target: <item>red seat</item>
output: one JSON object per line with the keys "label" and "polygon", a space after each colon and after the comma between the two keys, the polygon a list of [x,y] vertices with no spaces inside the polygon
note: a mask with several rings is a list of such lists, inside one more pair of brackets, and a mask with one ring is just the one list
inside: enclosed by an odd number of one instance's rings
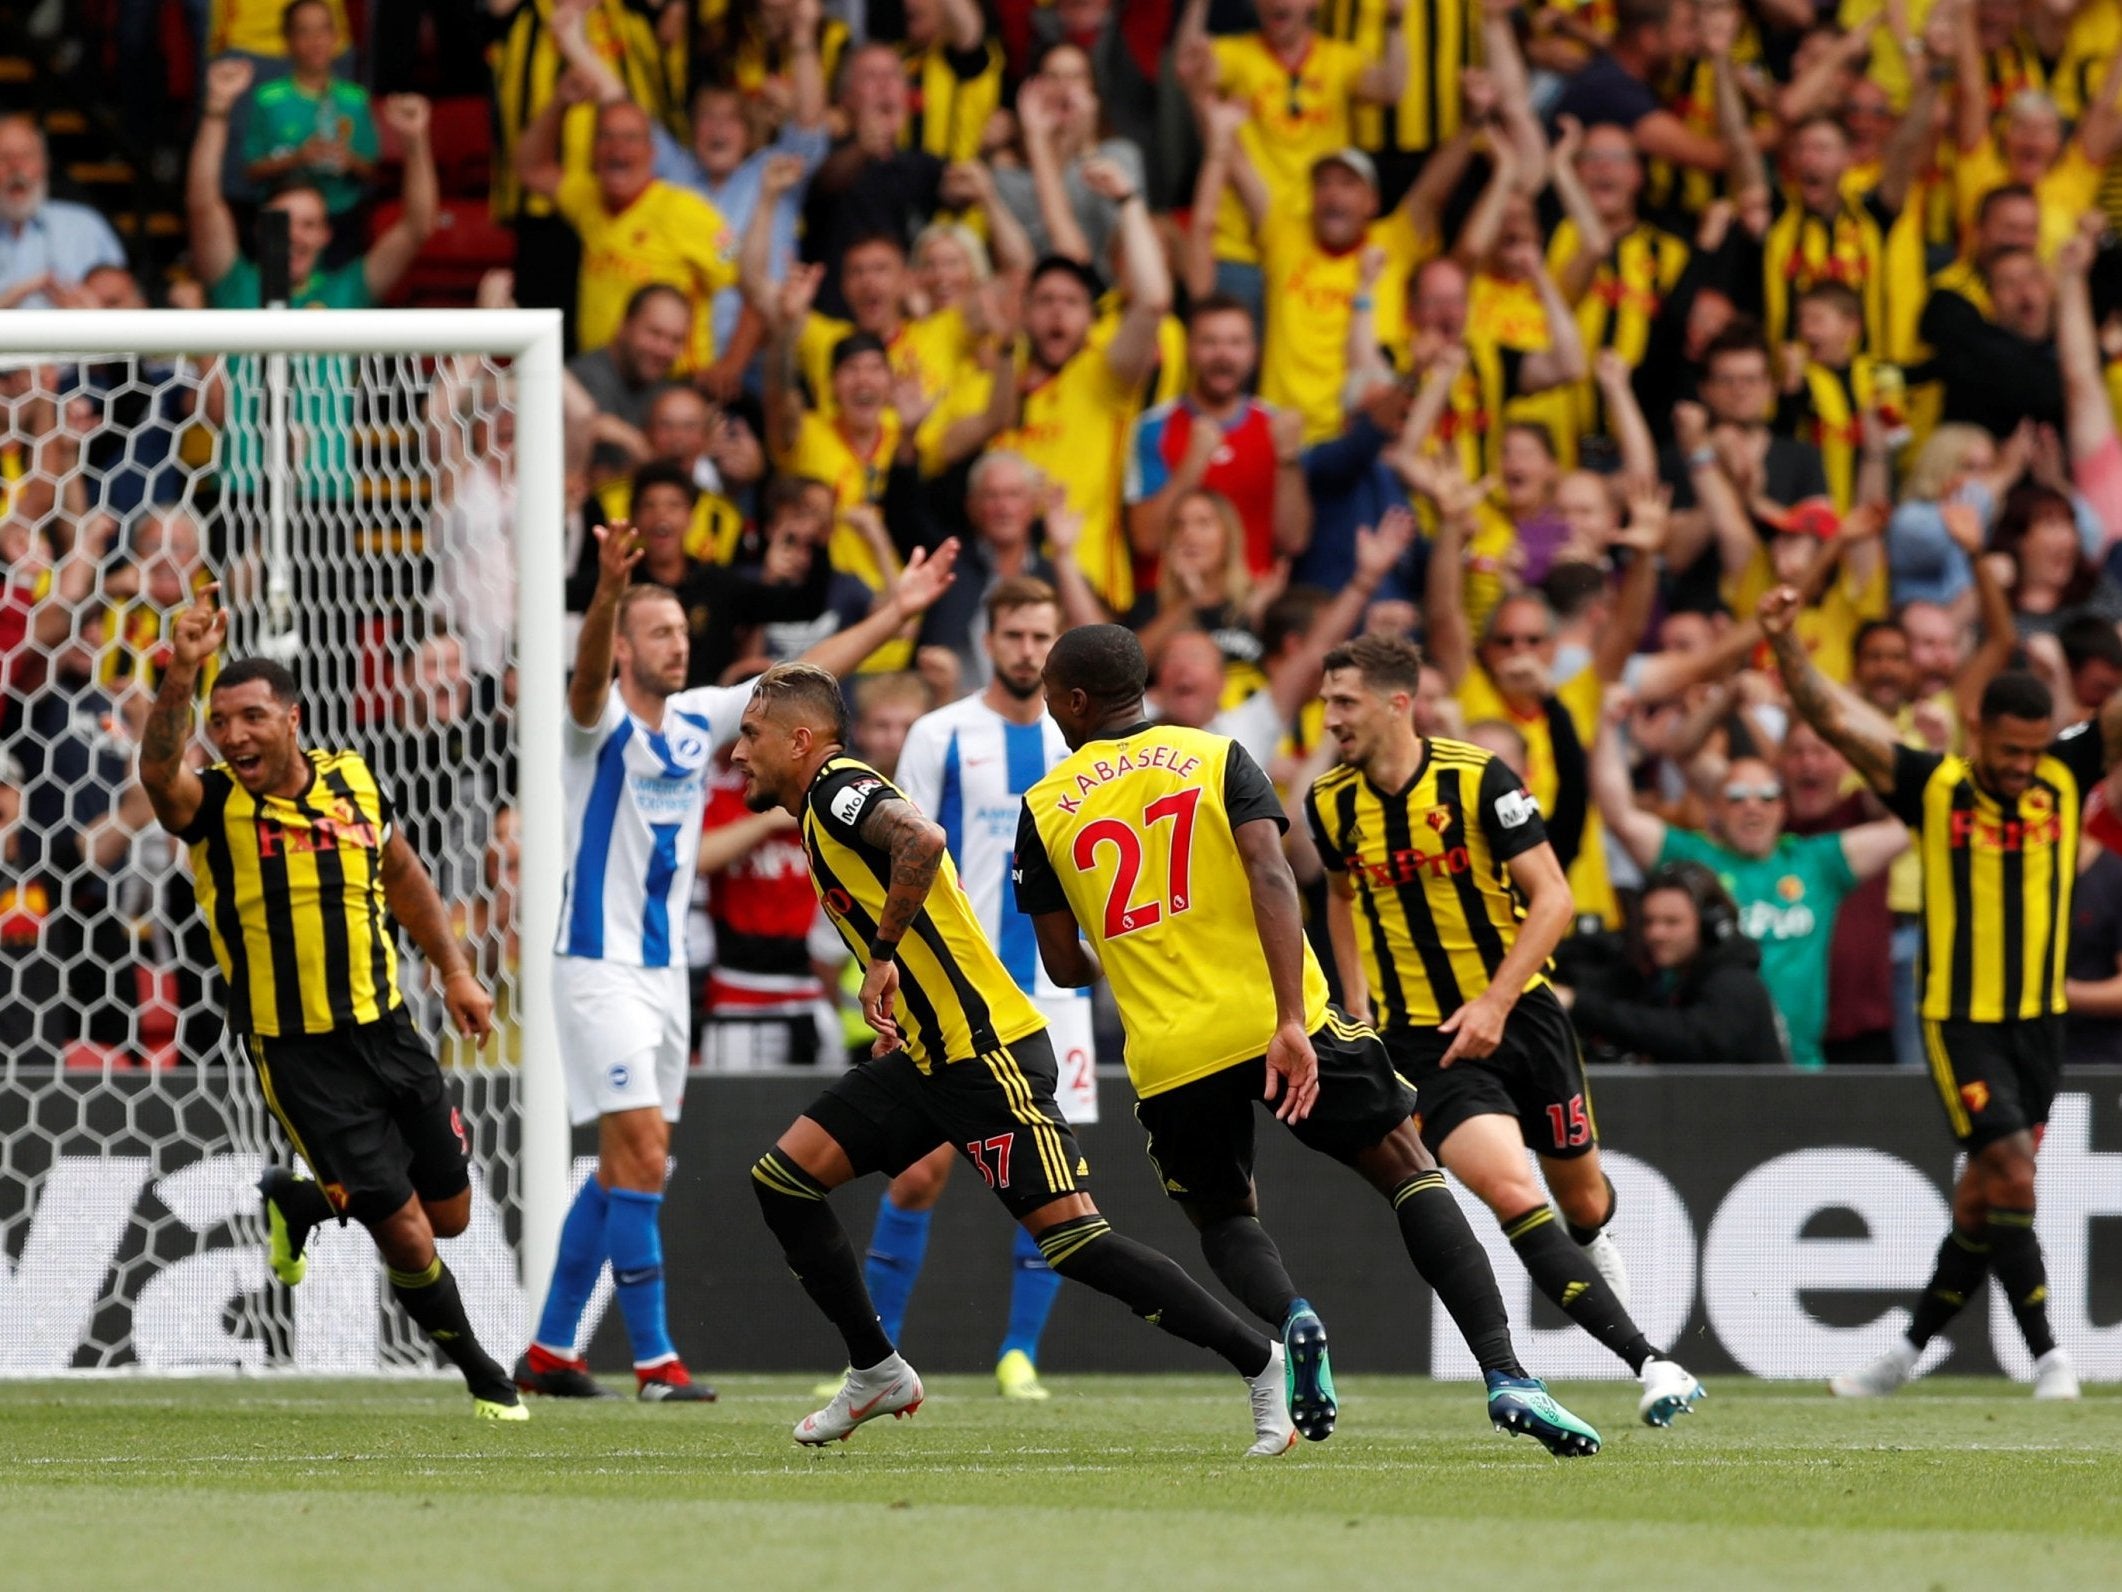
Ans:
{"label": "red seat", "polygon": [[[514,234],[491,221],[485,199],[443,199],[435,232],[387,302],[397,306],[432,307],[463,306],[471,302],[481,277],[490,270],[512,266],[515,253]],[[371,219],[371,239],[382,234],[402,214],[402,205],[395,200],[377,207]]]}
{"label": "red seat", "polygon": [[[452,197],[485,197],[491,180],[492,142],[491,114],[486,99],[478,96],[457,96],[436,100],[432,106],[430,142],[442,194]],[[402,141],[379,112],[379,186],[382,192],[397,193],[401,179],[399,173],[404,153]]]}

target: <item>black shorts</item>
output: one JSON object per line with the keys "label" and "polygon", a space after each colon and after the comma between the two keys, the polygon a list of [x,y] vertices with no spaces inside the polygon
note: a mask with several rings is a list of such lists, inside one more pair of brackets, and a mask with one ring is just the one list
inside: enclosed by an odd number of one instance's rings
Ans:
{"label": "black shorts", "polygon": [[280,1037],[252,1036],[246,1043],[268,1103],[339,1215],[367,1224],[393,1214],[413,1197],[436,1202],[462,1193],[469,1185],[469,1141],[435,1056],[402,1005],[381,1020],[318,1034]]}
{"label": "black shorts", "polygon": [[[1276,1109],[1264,1100],[1266,1069],[1264,1055],[1139,1101],[1134,1113],[1149,1135],[1149,1156],[1165,1192],[1178,1202],[1222,1205],[1243,1202],[1253,1193],[1255,1108]],[[1386,1138],[1415,1112],[1416,1092],[1397,1075],[1377,1034],[1333,1008],[1326,1024],[1311,1036],[1319,1064],[1319,1091],[1312,1113],[1290,1127],[1299,1142],[1346,1163]]]}
{"label": "black shorts", "polygon": [[2064,1018],[2052,1016],[2008,1022],[1975,1022],[1957,1019],[1921,1021],[1926,1057],[1957,1143],[1971,1152],[2023,1130],[2038,1133],[2046,1125],[2059,1084],[2064,1048]]}
{"label": "black shorts", "polygon": [[904,1049],[861,1063],[834,1081],[804,1112],[838,1143],[858,1176],[876,1170],[895,1176],[945,1142],[971,1162],[1013,1216],[1019,1219],[1057,1199],[1080,1192],[1089,1170],[1074,1134],[1056,1104],[1057,1064],[1043,1029],[994,1052],[923,1072]]}
{"label": "black shorts", "polygon": [[1456,1060],[1448,1070],[1437,1065],[1455,1037],[1428,1027],[1397,1029],[1384,1037],[1396,1068],[1420,1093],[1418,1120],[1425,1145],[1435,1154],[1456,1128],[1477,1115],[1504,1115],[1517,1119],[1526,1145],[1545,1158],[1579,1158],[1597,1145],[1597,1134],[1577,1036],[1566,1012],[1549,987],[1528,991],[1513,1008],[1497,1048],[1488,1057]]}

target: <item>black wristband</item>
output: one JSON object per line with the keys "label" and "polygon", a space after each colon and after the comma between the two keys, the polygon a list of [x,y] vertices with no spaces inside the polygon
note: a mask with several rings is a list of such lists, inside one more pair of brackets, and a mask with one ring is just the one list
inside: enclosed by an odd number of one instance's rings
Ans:
{"label": "black wristband", "polygon": [[872,938],[867,953],[871,962],[892,961],[895,957],[898,942],[886,942],[879,938]]}

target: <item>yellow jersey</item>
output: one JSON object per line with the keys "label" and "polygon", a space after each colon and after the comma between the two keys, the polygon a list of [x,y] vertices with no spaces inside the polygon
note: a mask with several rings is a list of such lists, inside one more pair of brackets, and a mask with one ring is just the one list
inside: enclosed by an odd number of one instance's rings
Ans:
{"label": "yellow jersey", "polygon": [[[1030,788],[1021,809],[1013,874],[1018,908],[1034,916],[1069,911],[1082,928],[1109,979],[1126,1035],[1125,1063],[1138,1096],[1149,1097],[1265,1055],[1277,1027],[1277,1011],[1235,829],[1258,819],[1287,828],[1282,806],[1261,769],[1233,740],[1206,732],[1145,722],[1086,744]],[[1308,942],[1302,942],[1305,1031],[1314,1032],[1327,1021],[1328,985]]]}
{"label": "yellow jersey", "polygon": [[1433,149],[1458,133],[1463,115],[1463,74],[1467,68],[1482,64],[1482,12],[1469,0],[1409,0],[1402,23],[1389,20],[1386,0],[1326,0],[1319,13],[1317,27],[1327,36],[1354,44],[1369,60],[1383,60],[1392,28],[1404,27],[1407,40],[1407,76],[1398,100],[1389,105],[1357,104],[1352,112],[1357,147],[1373,152],[1392,150],[1418,152]]}
{"label": "yellow jersey", "polygon": [[773,463],[784,473],[824,482],[833,489],[836,523],[827,546],[833,568],[856,575],[874,590],[882,589],[885,574],[866,540],[841,517],[850,507],[881,502],[893,457],[899,445],[900,429],[897,414],[885,409],[876,439],[867,451],[860,451],[841,422],[806,410],[792,443],[782,450]]}
{"label": "yellow jersey", "polygon": [[[924,907],[900,941],[894,960],[901,979],[894,1013],[909,1052],[921,1070],[975,1060],[1045,1028],[1045,1020],[1017,984],[986,937],[947,852],[942,856]],[[890,886],[892,863],[888,851],[862,838],[860,830],[875,805],[906,798],[876,771],[855,758],[835,757],[818,770],[803,801],[802,832],[813,884],[826,915],[856,958],[865,963]]]}
{"label": "yellow jersey", "polygon": [[1057,371],[1038,380],[1022,394],[1018,425],[995,439],[989,450],[1015,452],[1065,490],[1068,507],[1084,518],[1076,557],[1084,577],[1113,612],[1127,613],[1134,600],[1132,558],[1118,506],[1131,429],[1140,406],[1140,393],[1119,378],[1106,356],[1105,345],[1094,336]]}
{"label": "yellow jersey", "polygon": [[[728,497],[703,491],[698,494],[682,546],[687,557],[697,563],[727,565],[735,562],[745,525],[743,513]],[[622,477],[606,484],[598,493],[598,504],[606,525],[630,518],[632,511],[632,490],[629,478]]]}
{"label": "yellow jersey", "polygon": [[[1687,266],[1691,250],[1684,240],[1650,223],[1640,222],[1619,237],[1595,268],[1575,309],[1580,336],[1588,358],[1603,349],[1613,349],[1633,368],[1643,363],[1654,322]],[[1588,377],[1573,388],[1576,431],[1594,434],[1605,429],[1604,407],[1595,381]],[[1549,272],[1558,280],[1579,249],[1579,234],[1574,221],[1564,218],[1556,227],[1548,251]]]}
{"label": "yellow jersey", "polygon": [[1372,224],[1356,247],[1335,253],[1318,245],[1305,214],[1278,207],[1261,233],[1261,255],[1268,315],[1261,364],[1261,397],[1270,404],[1295,409],[1304,416],[1306,444],[1337,435],[1342,428],[1348,367],[1349,328],[1360,283],[1361,257],[1367,246],[1385,250],[1387,264],[1373,291],[1373,331],[1380,346],[1397,346],[1406,338],[1406,284],[1411,273],[1435,252],[1435,241],[1421,233],[1403,207]]}
{"label": "yellow jersey", "polygon": [[[1271,215],[1291,211],[1300,221],[1309,215],[1311,165],[1317,160],[1353,143],[1353,90],[1370,65],[1370,57],[1355,45],[1313,34],[1297,59],[1285,62],[1258,33],[1213,38],[1218,92],[1245,104],[1251,113],[1239,135],[1242,150],[1269,191]],[[1215,220],[1214,246],[1216,259],[1250,264],[1258,260],[1249,215],[1235,191],[1225,193]]]}
{"label": "yellow jersey", "polygon": [[711,309],[714,295],[738,281],[732,234],[718,211],[699,195],[656,179],[620,213],[607,212],[595,176],[585,167],[571,167],[554,197],[555,208],[580,236],[582,248],[577,307],[578,347],[584,353],[603,347],[616,335],[633,292],[651,283],[666,283],[684,295],[693,309],[691,342],[674,371],[681,376],[707,367],[715,356]]}
{"label": "yellow jersey", "polygon": [[[1491,753],[1465,742],[1434,738],[1423,743],[1421,763],[1405,788],[1383,792],[1361,771],[1344,763],[1326,771],[1305,795],[1307,822],[1323,867],[1353,879],[1361,955],[1380,1032],[1435,1026],[1487,989],[1514,942],[1524,905],[1508,873],[1509,861],[1548,842],[1539,806],[1514,774]],[[1544,972],[1535,972],[1525,989],[1546,983]]]}
{"label": "yellow jersey", "polygon": [[[2038,248],[2043,261],[2053,261],[2063,244],[2076,232],[2081,217],[2095,208],[2103,183],[2103,169],[2089,161],[2075,140],[2068,142],[2056,160],[2033,186],[2040,213]],[[1970,236],[1982,201],[1991,191],[2012,181],[1994,137],[1972,150],[1961,150],[1954,167],[1955,195],[1963,233]]]}

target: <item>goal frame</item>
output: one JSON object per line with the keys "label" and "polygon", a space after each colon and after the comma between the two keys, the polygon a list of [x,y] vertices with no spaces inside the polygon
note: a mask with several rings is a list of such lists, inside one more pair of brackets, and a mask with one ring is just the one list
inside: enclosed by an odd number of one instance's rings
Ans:
{"label": "goal frame", "polygon": [[569,1191],[570,1131],[550,991],[553,935],[560,909],[560,868],[539,861],[562,857],[561,758],[564,697],[564,515],[562,406],[563,324],[558,310],[16,310],[0,316],[0,356],[70,364],[100,357],[294,355],[498,356],[511,359],[516,417],[516,678],[517,807],[522,854],[518,980],[524,994],[519,1071],[521,1223],[516,1259],[529,1317],[535,1321],[555,1258]]}

